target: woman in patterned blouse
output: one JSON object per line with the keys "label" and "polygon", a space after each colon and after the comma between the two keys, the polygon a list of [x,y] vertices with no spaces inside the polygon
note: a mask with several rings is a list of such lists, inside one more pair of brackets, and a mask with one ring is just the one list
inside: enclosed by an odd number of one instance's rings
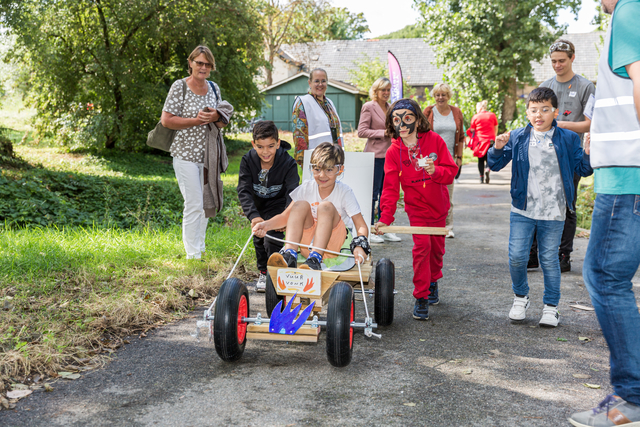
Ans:
{"label": "woman in patterned blouse", "polygon": [[302,164],[304,156],[304,150],[313,149],[322,142],[333,142],[343,147],[343,142],[341,125],[337,110],[331,100],[326,97],[325,93],[327,89],[328,79],[326,70],[317,68],[311,71],[309,78],[309,94],[296,98],[293,108],[292,118],[294,126],[293,136],[295,147],[295,158],[298,164]]}
{"label": "woman in patterned blouse", "polygon": [[190,76],[176,81],[172,85],[164,105],[161,120],[163,126],[177,131],[170,149],[176,176],[184,200],[183,221],[182,225],[183,241],[188,259],[200,259],[205,249],[205,240],[207,221],[203,207],[204,165],[205,143],[207,139],[206,128],[219,120],[220,116],[216,110],[217,106],[220,101],[220,90],[215,83],[206,81],[211,71],[215,69],[215,59],[207,46],[197,46],[189,56],[188,65]]}

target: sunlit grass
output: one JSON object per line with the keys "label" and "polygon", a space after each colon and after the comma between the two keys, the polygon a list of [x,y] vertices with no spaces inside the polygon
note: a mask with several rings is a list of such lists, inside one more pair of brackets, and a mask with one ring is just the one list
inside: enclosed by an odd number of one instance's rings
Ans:
{"label": "sunlit grass", "polygon": [[[4,308],[0,313],[0,380],[8,381],[12,378],[38,373],[52,375],[66,364],[89,364],[95,355],[112,351],[120,345],[123,337],[181,316],[198,303],[208,301],[214,296],[250,233],[246,227],[230,227],[214,224],[207,230],[207,250],[202,260],[185,260],[180,227],[161,230],[144,229],[122,230],[118,229],[78,228],[60,230],[53,228],[7,228],[0,232],[0,307]],[[251,247],[243,258],[235,277],[251,280],[255,256]]]}

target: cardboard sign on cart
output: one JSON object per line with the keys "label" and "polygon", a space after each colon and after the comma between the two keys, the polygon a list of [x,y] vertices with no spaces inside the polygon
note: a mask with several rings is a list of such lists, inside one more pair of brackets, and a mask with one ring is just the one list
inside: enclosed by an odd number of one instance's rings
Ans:
{"label": "cardboard sign on cart", "polygon": [[319,297],[322,295],[321,291],[322,271],[299,269],[279,268],[277,272],[277,277],[276,284],[277,290],[280,295],[287,295],[292,296],[296,294],[303,294],[306,296],[314,296]]}

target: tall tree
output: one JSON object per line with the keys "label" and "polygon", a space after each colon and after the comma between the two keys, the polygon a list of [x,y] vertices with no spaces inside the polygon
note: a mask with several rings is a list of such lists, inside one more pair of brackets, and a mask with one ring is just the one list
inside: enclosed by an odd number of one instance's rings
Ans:
{"label": "tall tree", "polygon": [[274,60],[283,44],[288,44],[323,41],[328,40],[349,40],[362,38],[369,28],[362,13],[357,14],[349,12],[346,8],[335,8],[326,0],[258,0],[258,9],[262,16],[263,42],[266,53],[266,59],[269,64],[266,68],[266,86],[273,84],[272,71]]}
{"label": "tall tree", "polygon": [[501,110],[501,125],[513,119],[516,109],[518,83],[534,84],[531,63],[542,59],[549,46],[567,27],[557,23],[558,11],[567,8],[576,14],[581,0],[519,0],[515,1],[487,0],[414,0],[421,13],[426,40],[435,48],[437,64],[447,70],[446,77],[459,94],[462,101],[469,106],[482,99],[488,99],[495,111]]}
{"label": "tall tree", "polygon": [[134,149],[143,147],[146,135],[158,119],[169,86],[173,80],[186,76],[186,58],[197,44],[207,44],[215,54],[217,70],[212,76],[220,85],[223,95],[242,113],[260,108],[260,93],[252,80],[264,62],[260,53],[259,16],[250,0],[108,0],[69,0],[61,1],[39,0],[0,0],[0,19],[17,38],[12,56],[24,66],[23,83],[27,90],[27,99],[37,110],[38,131],[58,137],[68,144],[93,145]]}

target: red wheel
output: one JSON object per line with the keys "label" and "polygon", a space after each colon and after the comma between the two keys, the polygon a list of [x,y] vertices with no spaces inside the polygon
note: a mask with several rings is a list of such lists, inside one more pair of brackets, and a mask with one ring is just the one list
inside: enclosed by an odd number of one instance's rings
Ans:
{"label": "red wheel", "polygon": [[248,305],[247,298],[242,294],[239,304],[238,309],[238,315],[237,319],[238,323],[237,332],[238,343],[240,344],[244,343],[246,336],[247,327],[247,323],[243,321],[243,317],[244,318],[248,317]]}
{"label": "red wheel", "polygon": [[[354,297],[352,297],[351,307],[350,322],[351,323],[355,322],[354,321],[354,312],[355,306],[354,301]],[[352,348],[353,346],[354,327],[350,327],[350,338],[349,347]]]}
{"label": "red wheel", "polygon": [[220,289],[217,299],[214,315],[214,342],[216,351],[222,360],[227,361],[234,361],[239,359],[242,355],[244,351],[246,343],[247,324],[243,321],[243,317],[248,317],[250,310],[248,292],[246,287],[243,282],[235,278],[231,278],[224,281]]}

